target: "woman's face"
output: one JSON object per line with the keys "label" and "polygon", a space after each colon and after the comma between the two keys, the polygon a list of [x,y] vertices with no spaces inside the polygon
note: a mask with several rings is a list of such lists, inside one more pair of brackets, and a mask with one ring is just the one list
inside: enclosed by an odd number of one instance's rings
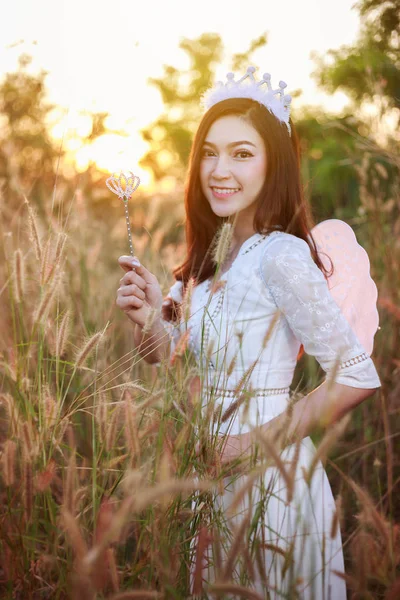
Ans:
{"label": "woman's face", "polygon": [[238,116],[230,115],[219,118],[214,122],[208,131],[202,151],[202,155],[200,167],[200,180],[203,192],[214,213],[221,217],[227,217],[239,211],[245,211],[241,216],[248,215],[250,219],[255,210],[253,203],[263,185],[266,176],[267,160],[265,147],[262,139],[254,127]]}

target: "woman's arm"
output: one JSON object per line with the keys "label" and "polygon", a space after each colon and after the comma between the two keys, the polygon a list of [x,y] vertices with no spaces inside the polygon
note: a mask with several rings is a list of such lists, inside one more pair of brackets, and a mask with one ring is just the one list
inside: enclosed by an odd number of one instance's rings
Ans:
{"label": "woman's arm", "polygon": [[[282,413],[265,423],[247,433],[227,436],[225,447],[221,457],[221,464],[224,465],[241,457],[250,456],[253,446],[259,439],[259,434],[265,436],[275,444],[277,434],[283,430],[285,435],[280,436],[280,450],[289,445],[312,434],[317,427],[327,429],[367,398],[374,394],[377,388],[373,389],[355,388],[332,381],[324,381],[320,386],[296,402],[292,408],[291,417],[288,422],[286,412]],[[239,465],[239,471],[243,470]]]}
{"label": "woman's arm", "polygon": [[[374,394],[377,389],[365,389],[352,387],[335,382],[326,380],[317,388],[299,400],[293,405],[291,417],[289,423],[284,412],[259,427],[260,432],[269,436],[284,426],[285,430],[283,447],[312,434],[316,428],[327,429],[367,398]],[[253,431],[243,435],[248,437],[248,446],[256,439],[256,435]]]}

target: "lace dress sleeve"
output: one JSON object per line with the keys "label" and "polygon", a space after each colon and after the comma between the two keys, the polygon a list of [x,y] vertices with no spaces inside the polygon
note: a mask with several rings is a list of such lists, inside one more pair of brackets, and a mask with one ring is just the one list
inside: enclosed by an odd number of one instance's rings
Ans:
{"label": "lace dress sleeve", "polygon": [[373,389],[380,387],[381,383],[372,359],[362,345],[330,293],[327,282],[322,272],[314,262],[308,244],[302,239],[290,234],[285,233],[271,239],[263,251],[260,262],[260,274],[275,303],[286,319],[289,326],[295,336],[301,343],[308,354],[313,355],[327,374],[338,364],[334,378],[336,382],[356,388]]}

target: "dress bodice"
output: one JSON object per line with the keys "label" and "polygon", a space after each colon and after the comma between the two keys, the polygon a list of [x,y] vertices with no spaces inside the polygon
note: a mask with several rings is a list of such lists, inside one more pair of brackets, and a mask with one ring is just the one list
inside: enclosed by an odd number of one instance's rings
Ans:
{"label": "dress bodice", "polygon": [[167,324],[174,346],[184,330],[189,329],[189,348],[203,368],[205,386],[233,390],[242,378],[246,378],[245,389],[266,390],[285,390],[292,382],[298,353],[301,343],[307,353],[315,356],[324,371],[336,381],[353,387],[373,389],[380,386],[380,381],[372,360],[361,344],[332,297],[324,275],[314,262],[308,245],[304,240],[282,231],[275,231],[267,235],[256,233],[245,241],[229,269],[221,275],[213,292],[212,280],[207,280],[195,286],[192,292],[190,318],[187,323],[182,320],[176,327]]}

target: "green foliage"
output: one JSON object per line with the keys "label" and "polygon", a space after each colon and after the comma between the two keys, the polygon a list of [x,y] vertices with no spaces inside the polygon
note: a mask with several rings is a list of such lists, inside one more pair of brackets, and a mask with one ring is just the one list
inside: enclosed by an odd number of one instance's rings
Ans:
{"label": "green foliage", "polygon": [[373,101],[377,94],[383,96],[387,102],[386,109],[395,108],[400,109],[400,27],[399,23],[400,5],[399,0],[387,0],[383,2],[376,0],[362,0],[356,4],[360,13],[362,25],[359,37],[353,45],[343,46],[336,50],[331,50],[327,52],[328,59],[314,55],[317,64],[317,68],[314,74],[317,83],[328,91],[333,92],[340,89],[346,92],[357,104],[365,100]]}
{"label": "green foliage", "polygon": [[[150,144],[150,149],[140,162],[141,166],[151,170],[156,183],[167,176],[172,176],[182,183],[187,165],[193,136],[201,116],[200,95],[213,83],[215,66],[220,62],[223,50],[223,43],[218,33],[206,33],[193,40],[185,38],[180,42],[179,47],[187,53],[190,63],[189,68],[185,71],[181,71],[170,65],[164,66],[164,75],[160,78],[149,78],[148,82],[158,88],[162,97],[165,107],[164,113],[148,127],[141,130],[142,138]],[[233,69],[239,70],[248,65],[249,58],[252,53],[266,44],[267,40],[266,35],[263,35],[251,42],[248,50],[242,53],[235,54],[232,59]]]}

